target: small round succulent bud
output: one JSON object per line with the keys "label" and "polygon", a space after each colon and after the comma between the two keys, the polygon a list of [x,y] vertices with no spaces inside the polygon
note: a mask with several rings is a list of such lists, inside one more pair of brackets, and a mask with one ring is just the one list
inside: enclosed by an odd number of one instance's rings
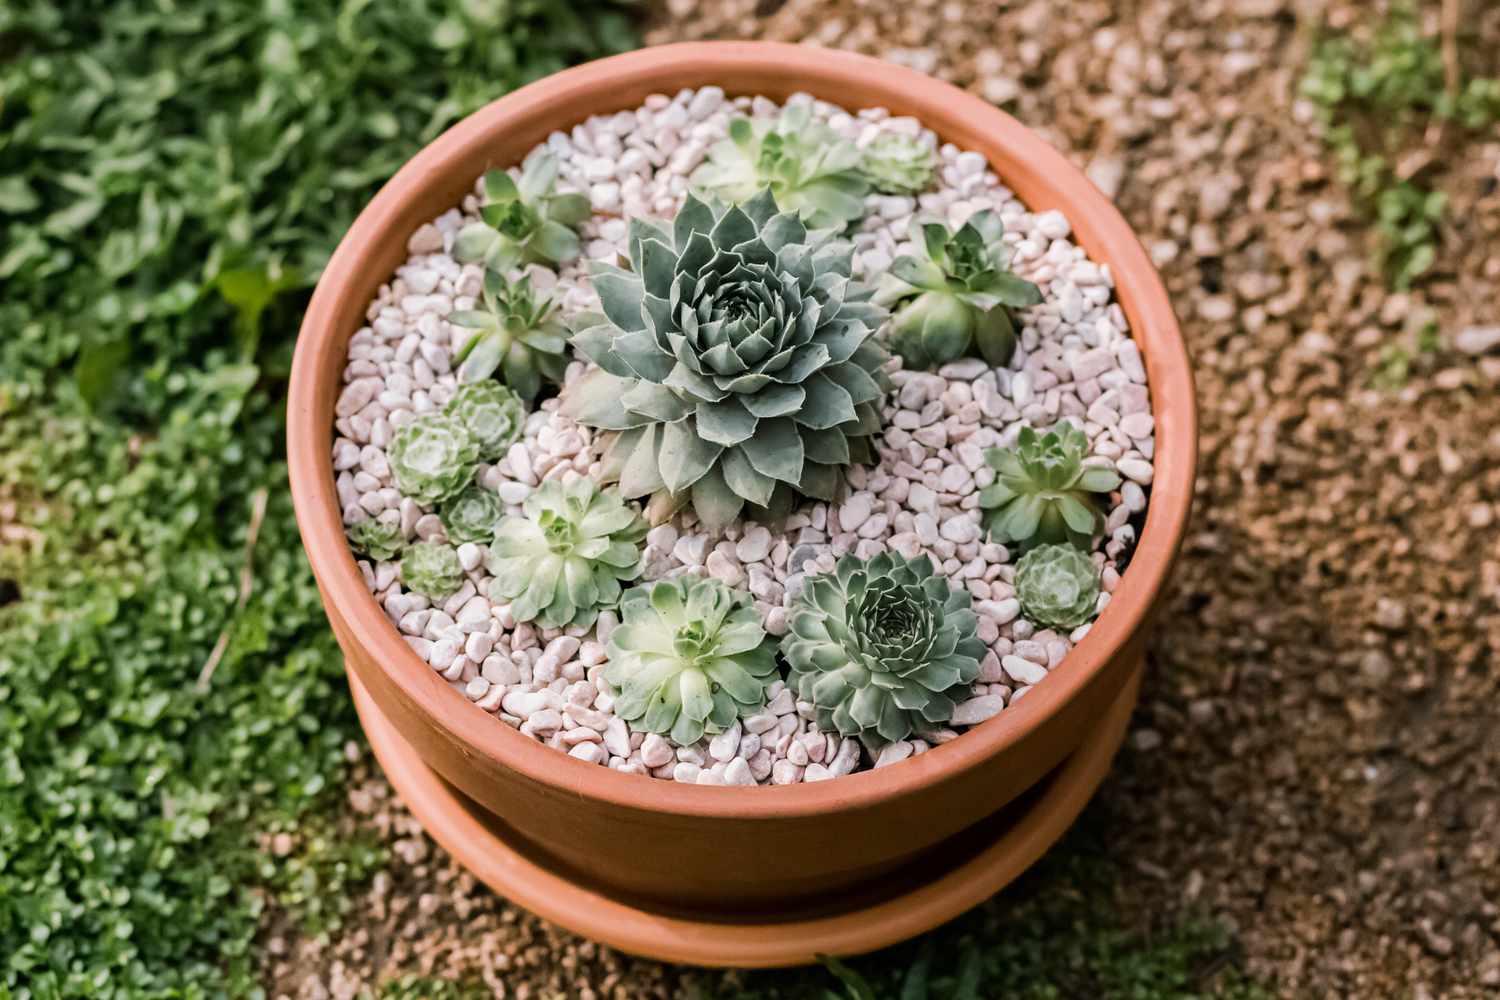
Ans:
{"label": "small round succulent bud", "polygon": [[442,599],[459,589],[464,578],[462,566],[454,547],[446,543],[430,542],[418,542],[406,548],[400,566],[401,579],[408,589],[435,599]]}
{"label": "small round succulent bud", "polygon": [[1024,615],[1033,622],[1048,627],[1070,630],[1091,621],[1096,612],[1099,593],[1099,569],[1090,557],[1072,546],[1063,544],[1049,544],[1036,547],[1022,557],[1016,567],[1015,590]]}
{"label": "small round succulent bud", "polygon": [[479,458],[479,446],[460,421],[445,413],[428,413],[403,424],[393,435],[387,454],[394,483],[402,494],[424,505],[433,505],[454,496],[472,481]]}

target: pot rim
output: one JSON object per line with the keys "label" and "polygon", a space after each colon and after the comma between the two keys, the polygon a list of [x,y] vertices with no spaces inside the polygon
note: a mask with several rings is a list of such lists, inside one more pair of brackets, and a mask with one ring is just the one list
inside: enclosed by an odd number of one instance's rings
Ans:
{"label": "pot rim", "polygon": [[[451,127],[407,162],[363,209],[330,258],[307,309],[298,337],[289,388],[287,441],[289,473],[299,530],[322,597],[406,699],[469,753],[508,768],[558,793],[622,807],[693,817],[750,820],[867,808],[982,765],[1026,738],[1087,685],[1143,626],[1164,584],[1185,531],[1192,497],[1197,449],[1196,405],[1187,351],[1161,280],[1123,216],[1077,167],[1009,114],[942,81],[868,56],[783,42],[685,42],[639,50],[561,71],[494,101]],[[333,413],[316,405],[319,385],[343,369],[348,335],[341,332],[341,305],[372,266],[376,247],[394,238],[405,246],[402,209],[510,129],[535,129],[551,108],[588,105],[590,114],[622,110],[619,101],[645,85],[669,93],[681,87],[720,85],[728,94],[804,90],[838,105],[853,91],[860,106],[878,105],[914,116],[944,139],[962,147],[1005,150],[1006,167],[990,166],[1032,211],[1060,207],[1091,260],[1110,266],[1116,294],[1145,361],[1156,427],[1153,485],[1145,526],[1121,584],[1087,636],[1068,655],[1069,666],[1032,690],[1023,702],[943,745],[892,766],[846,775],[835,780],[754,788],[691,785],[589,765],[525,736],[473,706],[412,651],[367,588],[346,541],[329,457]],[[577,121],[556,121],[550,128],[570,128]]]}

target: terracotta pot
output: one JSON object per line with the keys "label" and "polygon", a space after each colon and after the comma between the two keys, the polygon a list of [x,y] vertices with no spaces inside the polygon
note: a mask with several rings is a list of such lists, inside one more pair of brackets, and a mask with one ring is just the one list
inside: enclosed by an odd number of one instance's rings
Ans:
{"label": "terracotta pot", "polygon": [[[1188,518],[1196,451],[1195,402],[1186,351],[1160,280],[1123,218],[1074,166],[1011,117],[974,97],[916,72],[855,55],[779,43],[687,43],[644,50],[559,73],[497,101],[455,126],[411,160],[362,212],[330,261],[309,306],[297,346],[290,394],[288,440],[292,488],[303,541],[348,665],[381,711],[435,772],[496,816],[537,857],[568,879],[668,907],[711,910],[783,907],[817,894],[833,899],[919,858],[1004,807],[1065,759],[1118,696],[1140,655],[1150,614],[1165,582]],[[365,306],[406,256],[406,240],[416,228],[459,202],[486,168],[514,163],[552,131],[568,128],[593,114],[638,107],[648,95],[715,83],[731,94],[762,94],[779,100],[802,90],[851,109],[875,105],[918,118],[947,141],[984,153],[1003,180],[1033,209],[1061,209],[1093,260],[1107,264],[1148,370],[1156,427],[1155,484],[1140,544],[1111,603],[1065,664],[1018,705],[950,743],[896,765],[820,783],[755,788],[683,785],[588,765],[518,734],[471,704],[411,652],[366,588],[344,539],[330,462],[333,414],[348,339],[362,325]]]}

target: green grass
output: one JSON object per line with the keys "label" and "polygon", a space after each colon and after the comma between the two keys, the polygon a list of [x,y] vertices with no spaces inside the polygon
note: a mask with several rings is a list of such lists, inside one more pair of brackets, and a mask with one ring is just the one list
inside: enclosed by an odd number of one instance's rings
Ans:
{"label": "green grass", "polygon": [[[358,881],[383,859],[377,850],[322,833],[344,766],[343,745],[358,735],[332,641],[295,533],[281,457],[283,390],[300,307],[323,262],[359,207],[405,158],[462,114],[520,84],[578,60],[634,44],[631,24],[607,2],[386,0],[233,2],[136,0],[108,5],[11,0],[0,9],[0,502],[12,510],[0,554],[0,997],[255,997],[259,973],[250,945],[268,898],[290,908],[312,932],[338,923],[344,884]],[[277,830],[299,831],[290,857],[272,860],[258,839]]]}
{"label": "green grass", "polygon": [[1464,142],[1500,121],[1500,79],[1458,76],[1450,82],[1439,39],[1425,33],[1413,7],[1398,0],[1384,15],[1347,33],[1326,34],[1317,41],[1301,84],[1301,93],[1316,105],[1324,142],[1333,158],[1339,178],[1372,221],[1376,232],[1377,264],[1395,289],[1406,290],[1435,266],[1439,251],[1439,227],[1447,210],[1447,197],[1420,172],[1407,176],[1399,169],[1405,155],[1419,153],[1441,126],[1450,141]]}

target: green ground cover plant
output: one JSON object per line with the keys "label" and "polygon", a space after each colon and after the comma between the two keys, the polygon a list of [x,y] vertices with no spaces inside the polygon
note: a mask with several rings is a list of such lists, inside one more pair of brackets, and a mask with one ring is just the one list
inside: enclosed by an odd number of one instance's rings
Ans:
{"label": "green ground cover plant", "polygon": [[[357,735],[337,656],[296,538],[282,460],[282,397],[299,310],[325,259],[361,204],[409,155],[458,117],[526,81],[635,42],[625,11],[609,3],[249,2],[115,3],[103,17],[96,4],[19,0],[0,7],[0,527],[0,995],[19,998],[255,996],[259,988],[251,941],[267,905],[291,907],[313,932],[337,923],[341,883],[364,877],[381,859],[374,847],[313,835],[344,770],[344,744]],[[291,856],[273,859],[259,840],[277,831],[298,831]]]}
{"label": "green ground cover plant", "polygon": [[1452,36],[1445,56],[1443,40],[1425,30],[1413,5],[1398,1],[1366,33],[1329,33],[1317,40],[1301,85],[1301,93],[1315,104],[1324,141],[1333,157],[1338,176],[1376,226],[1378,264],[1394,288],[1405,291],[1437,263],[1441,223],[1447,208],[1447,197],[1426,175],[1422,149],[1448,141],[1465,141],[1500,121],[1500,78],[1465,75],[1458,47],[1460,25],[1449,26]]}

